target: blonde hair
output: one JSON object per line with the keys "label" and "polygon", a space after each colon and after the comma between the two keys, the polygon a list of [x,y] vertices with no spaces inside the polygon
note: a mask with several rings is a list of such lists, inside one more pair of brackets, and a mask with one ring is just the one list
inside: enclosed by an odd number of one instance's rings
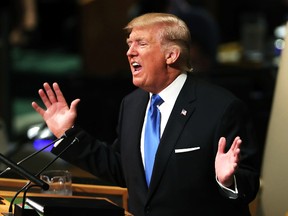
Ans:
{"label": "blonde hair", "polygon": [[131,20],[124,29],[127,31],[128,35],[132,32],[133,28],[138,27],[150,27],[156,25],[162,27],[159,31],[160,37],[162,40],[162,46],[169,46],[170,44],[177,45],[180,49],[180,55],[177,61],[180,68],[180,70],[188,71],[192,71],[191,61],[190,54],[191,38],[189,30],[185,22],[176,16],[172,14],[164,13],[146,13]]}

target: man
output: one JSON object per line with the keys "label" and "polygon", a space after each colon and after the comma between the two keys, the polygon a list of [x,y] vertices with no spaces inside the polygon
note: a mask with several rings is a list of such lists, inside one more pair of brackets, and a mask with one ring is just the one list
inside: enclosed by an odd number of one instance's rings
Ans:
{"label": "man", "polygon": [[188,27],[190,32],[191,38],[190,58],[193,65],[193,73],[204,78],[210,78],[212,72],[215,73],[216,62],[218,45],[219,45],[219,28],[215,20],[209,12],[209,11],[202,7],[203,6],[198,6],[185,0],[160,0],[156,1],[152,0],[139,0],[130,8],[129,13],[130,17],[135,17],[141,14],[152,12],[161,12],[174,14],[184,21]]}
{"label": "man", "polygon": [[[54,83],[52,89],[48,83],[44,83],[44,89],[39,89],[39,94],[46,107],[46,111],[33,101],[32,106],[43,118],[52,132],[57,137],[61,137],[64,133],[69,134],[70,139],[65,139],[53,149],[53,153],[57,154],[68,145],[75,136],[81,134],[80,143],[73,145],[62,158],[88,171],[101,178],[128,189],[130,212],[136,216],[183,216],[192,215],[207,216],[214,215],[245,216],[250,215],[248,205],[256,196],[259,185],[259,174],[254,166],[256,150],[251,147],[245,132],[245,108],[241,101],[225,90],[202,81],[193,76],[189,58],[190,35],[186,24],[174,15],[162,13],[148,13],[134,19],[125,28],[128,33],[127,43],[129,47],[127,54],[133,76],[133,84],[139,88],[124,98],[121,105],[118,127],[118,137],[111,146],[92,137],[74,125],[77,114],[76,109],[80,99],[76,99],[68,106],[58,84]],[[145,113],[150,113],[150,98],[159,95],[162,99],[156,110],[160,109],[161,121],[159,130],[161,138],[155,157],[148,160],[147,145],[152,142],[146,142],[152,136],[147,136],[146,126],[150,120]],[[145,177],[152,160],[152,177]]]}

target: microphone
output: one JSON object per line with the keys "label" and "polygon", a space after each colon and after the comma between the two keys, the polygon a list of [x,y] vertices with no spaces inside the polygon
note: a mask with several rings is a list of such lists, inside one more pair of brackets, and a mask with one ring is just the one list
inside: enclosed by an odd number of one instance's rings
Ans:
{"label": "microphone", "polygon": [[49,189],[49,185],[47,183],[36,177],[32,174],[23,168],[17,165],[17,164],[10,160],[0,153],[0,161],[1,161],[10,167],[10,168],[15,170],[16,171],[25,178],[35,183],[35,184],[40,186],[43,190],[47,190]]}
{"label": "microphone", "polygon": [[81,131],[77,133],[71,143],[66,146],[60,153],[56,155],[56,157],[39,171],[36,175],[37,176],[38,176],[50,166],[59,158],[60,158],[62,154],[66,152],[71,146],[77,142],[80,142],[80,139],[83,137],[85,133],[82,131]]}
{"label": "microphone", "polygon": [[[83,137],[85,133],[82,131],[81,131],[77,133],[75,137],[70,144],[65,147],[55,158],[40,170],[34,177],[34,178],[38,179],[37,177],[50,166],[64,153],[74,144],[77,142],[80,142],[80,138],[82,138]],[[16,198],[20,192],[24,191],[22,206],[25,206],[25,202],[26,194],[27,191],[30,187],[30,183],[32,182],[30,182],[27,184],[18,191],[12,199],[10,203],[9,210],[9,212],[12,212],[12,206]],[[49,185],[46,183],[48,187],[46,190],[50,189],[49,188]],[[66,138],[68,134],[66,134],[65,136]],[[30,178],[29,180],[31,181]],[[43,181],[40,179],[38,180],[40,180]],[[45,190],[44,187],[43,189]],[[59,139],[60,141],[60,138]],[[24,208],[23,209],[24,211]]]}
{"label": "microphone", "polygon": [[[63,139],[68,137],[71,133],[70,130],[67,130],[61,137],[56,139],[50,143],[39,150],[29,155],[18,162],[17,161],[17,165],[19,165],[29,159],[40,153],[46,149],[53,145],[57,142],[59,142],[63,140]],[[9,167],[8,167],[0,173],[0,176],[7,172],[8,171],[12,169]]]}

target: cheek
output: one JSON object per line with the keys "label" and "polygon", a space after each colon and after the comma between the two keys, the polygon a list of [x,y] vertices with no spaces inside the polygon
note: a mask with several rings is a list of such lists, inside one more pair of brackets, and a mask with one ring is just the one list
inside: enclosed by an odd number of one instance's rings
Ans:
{"label": "cheek", "polygon": [[147,67],[149,67],[150,70],[158,71],[163,69],[166,65],[166,61],[164,57],[163,56],[159,54],[155,55],[151,54],[151,55],[148,56],[150,57],[147,57],[145,62]]}

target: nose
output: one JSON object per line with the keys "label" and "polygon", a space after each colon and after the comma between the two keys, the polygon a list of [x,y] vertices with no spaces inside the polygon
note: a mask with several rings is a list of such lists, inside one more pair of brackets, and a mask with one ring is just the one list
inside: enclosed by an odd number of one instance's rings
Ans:
{"label": "nose", "polygon": [[126,53],[127,56],[131,56],[136,55],[136,51],[133,45],[131,45],[128,49]]}

